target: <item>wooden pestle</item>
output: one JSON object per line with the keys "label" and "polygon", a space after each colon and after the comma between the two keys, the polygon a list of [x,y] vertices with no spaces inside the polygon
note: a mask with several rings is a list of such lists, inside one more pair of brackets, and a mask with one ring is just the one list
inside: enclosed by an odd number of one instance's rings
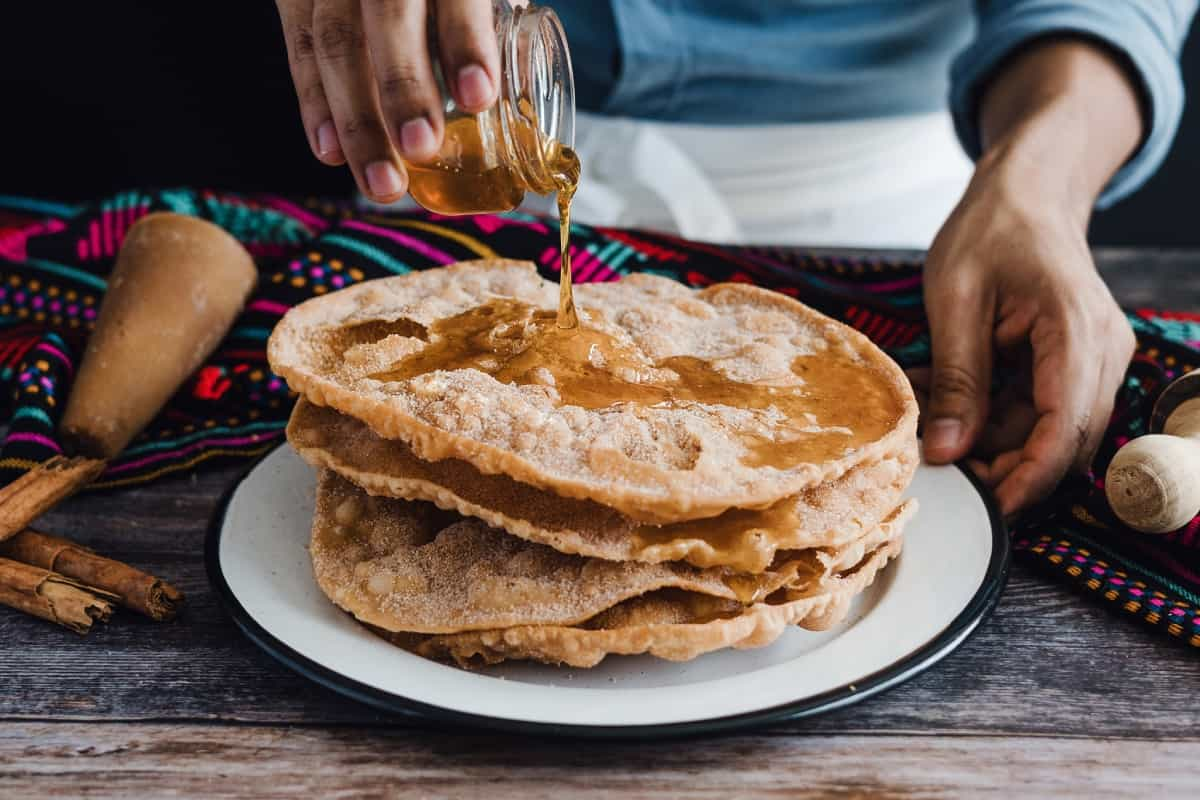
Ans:
{"label": "wooden pestle", "polygon": [[[126,235],[108,282],[107,289],[59,427],[61,439],[74,457],[49,467],[32,470],[25,485],[0,498],[0,541],[16,534],[51,505],[94,479],[106,461],[120,453],[221,342],[254,286],[257,275],[252,257],[237,240],[214,224],[192,217],[170,213],[153,213],[137,222]],[[51,498],[34,504],[34,497]]]}
{"label": "wooden pestle", "polygon": [[1147,533],[1164,533],[1176,530],[1190,522],[1200,511],[1200,371],[1195,371],[1172,383],[1163,393],[1152,414],[1150,433],[1130,441],[1116,453],[1106,473],[1105,490],[1111,509],[1124,523],[1139,531]]}

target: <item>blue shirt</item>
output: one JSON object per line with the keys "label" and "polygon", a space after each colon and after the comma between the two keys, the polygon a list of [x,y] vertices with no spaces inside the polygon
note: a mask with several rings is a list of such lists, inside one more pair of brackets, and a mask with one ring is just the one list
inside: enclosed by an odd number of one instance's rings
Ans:
{"label": "blue shirt", "polygon": [[601,113],[649,119],[724,124],[845,120],[933,111],[950,107],[963,146],[975,158],[981,150],[976,111],[979,92],[995,68],[1021,45],[1041,36],[1069,33],[1096,39],[1123,57],[1138,82],[1146,109],[1147,134],[1138,152],[1116,175],[1098,202],[1102,208],[1134,190],[1153,173],[1169,149],[1182,112],[1184,93],[1177,56],[1199,0],[626,0],[546,0],[561,17],[570,42],[580,108]]}

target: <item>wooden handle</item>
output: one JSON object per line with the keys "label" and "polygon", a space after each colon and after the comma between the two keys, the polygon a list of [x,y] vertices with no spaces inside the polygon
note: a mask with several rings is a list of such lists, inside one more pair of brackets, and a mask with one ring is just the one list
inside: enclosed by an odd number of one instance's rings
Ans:
{"label": "wooden handle", "polygon": [[1182,527],[1200,512],[1200,397],[1182,402],[1164,423],[1164,433],[1142,436],[1128,443],[1116,453],[1107,471],[1105,487],[1108,500],[1113,511],[1124,523],[1137,530],[1148,533],[1166,533]]}
{"label": "wooden handle", "polygon": [[1163,433],[1174,436],[1194,439],[1200,442],[1200,396],[1183,401],[1170,415],[1164,423]]}

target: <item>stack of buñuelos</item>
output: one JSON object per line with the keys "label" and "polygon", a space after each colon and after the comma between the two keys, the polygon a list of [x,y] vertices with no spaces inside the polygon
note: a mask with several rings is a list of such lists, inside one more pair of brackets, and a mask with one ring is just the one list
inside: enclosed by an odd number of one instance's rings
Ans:
{"label": "stack of bu\u00f1uelos", "polygon": [[269,343],[270,364],[301,396],[288,428],[290,446],[320,471],[311,549],[316,581],[333,602],[390,639],[420,654],[469,666],[524,658],[587,668],[610,654],[646,653],[681,661],[718,648],[766,646],[791,625],[823,630],[846,616],[851,601],[900,550],[902,529],[916,509],[902,498],[917,465],[916,402],[901,369],[861,334],[781,294],[743,284],[717,284],[698,291],[647,273],[575,288],[582,325],[565,331],[554,322],[559,289],[527,263],[487,259],[363,283],[298,305],[281,320]]}

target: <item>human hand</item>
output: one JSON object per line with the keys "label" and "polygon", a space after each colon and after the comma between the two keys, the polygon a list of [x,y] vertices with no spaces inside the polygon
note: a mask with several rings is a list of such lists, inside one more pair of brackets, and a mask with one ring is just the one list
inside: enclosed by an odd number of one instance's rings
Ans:
{"label": "human hand", "polygon": [[[984,159],[964,197],[933,243],[926,265],[925,300],[931,329],[933,368],[911,374],[919,394],[929,394],[923,408],[924,454],[931,463],[947,463],[970,455],[973,470],[995,490],[1003,512],[1008,515],[1047,495],[1069,469],[1086,470],[1101,440],[1135,343],[1132,329],[1096,271],[1085,238],[1087,211],[1075,208],[1040,176],[1003,159]],[[989,398],[993,365],[1006,361],[1017,370],[1018,379],[1000,396]]]}
{"label": "human hand", "polygon": [[498,94],[499,57],[493,25],[492,0],[277,0],[293,79],[309,144],[317,158],[330,166],[348,163],[361,191],[378,202],[397,200],[407,189],[408,177],[401,159],[418,163],[432,159],[441,147],[444,132],[443,103],[427,38],[429,18],[434,17],[437,37],[438,65],[456,105],[473,114],[492,106]]}

